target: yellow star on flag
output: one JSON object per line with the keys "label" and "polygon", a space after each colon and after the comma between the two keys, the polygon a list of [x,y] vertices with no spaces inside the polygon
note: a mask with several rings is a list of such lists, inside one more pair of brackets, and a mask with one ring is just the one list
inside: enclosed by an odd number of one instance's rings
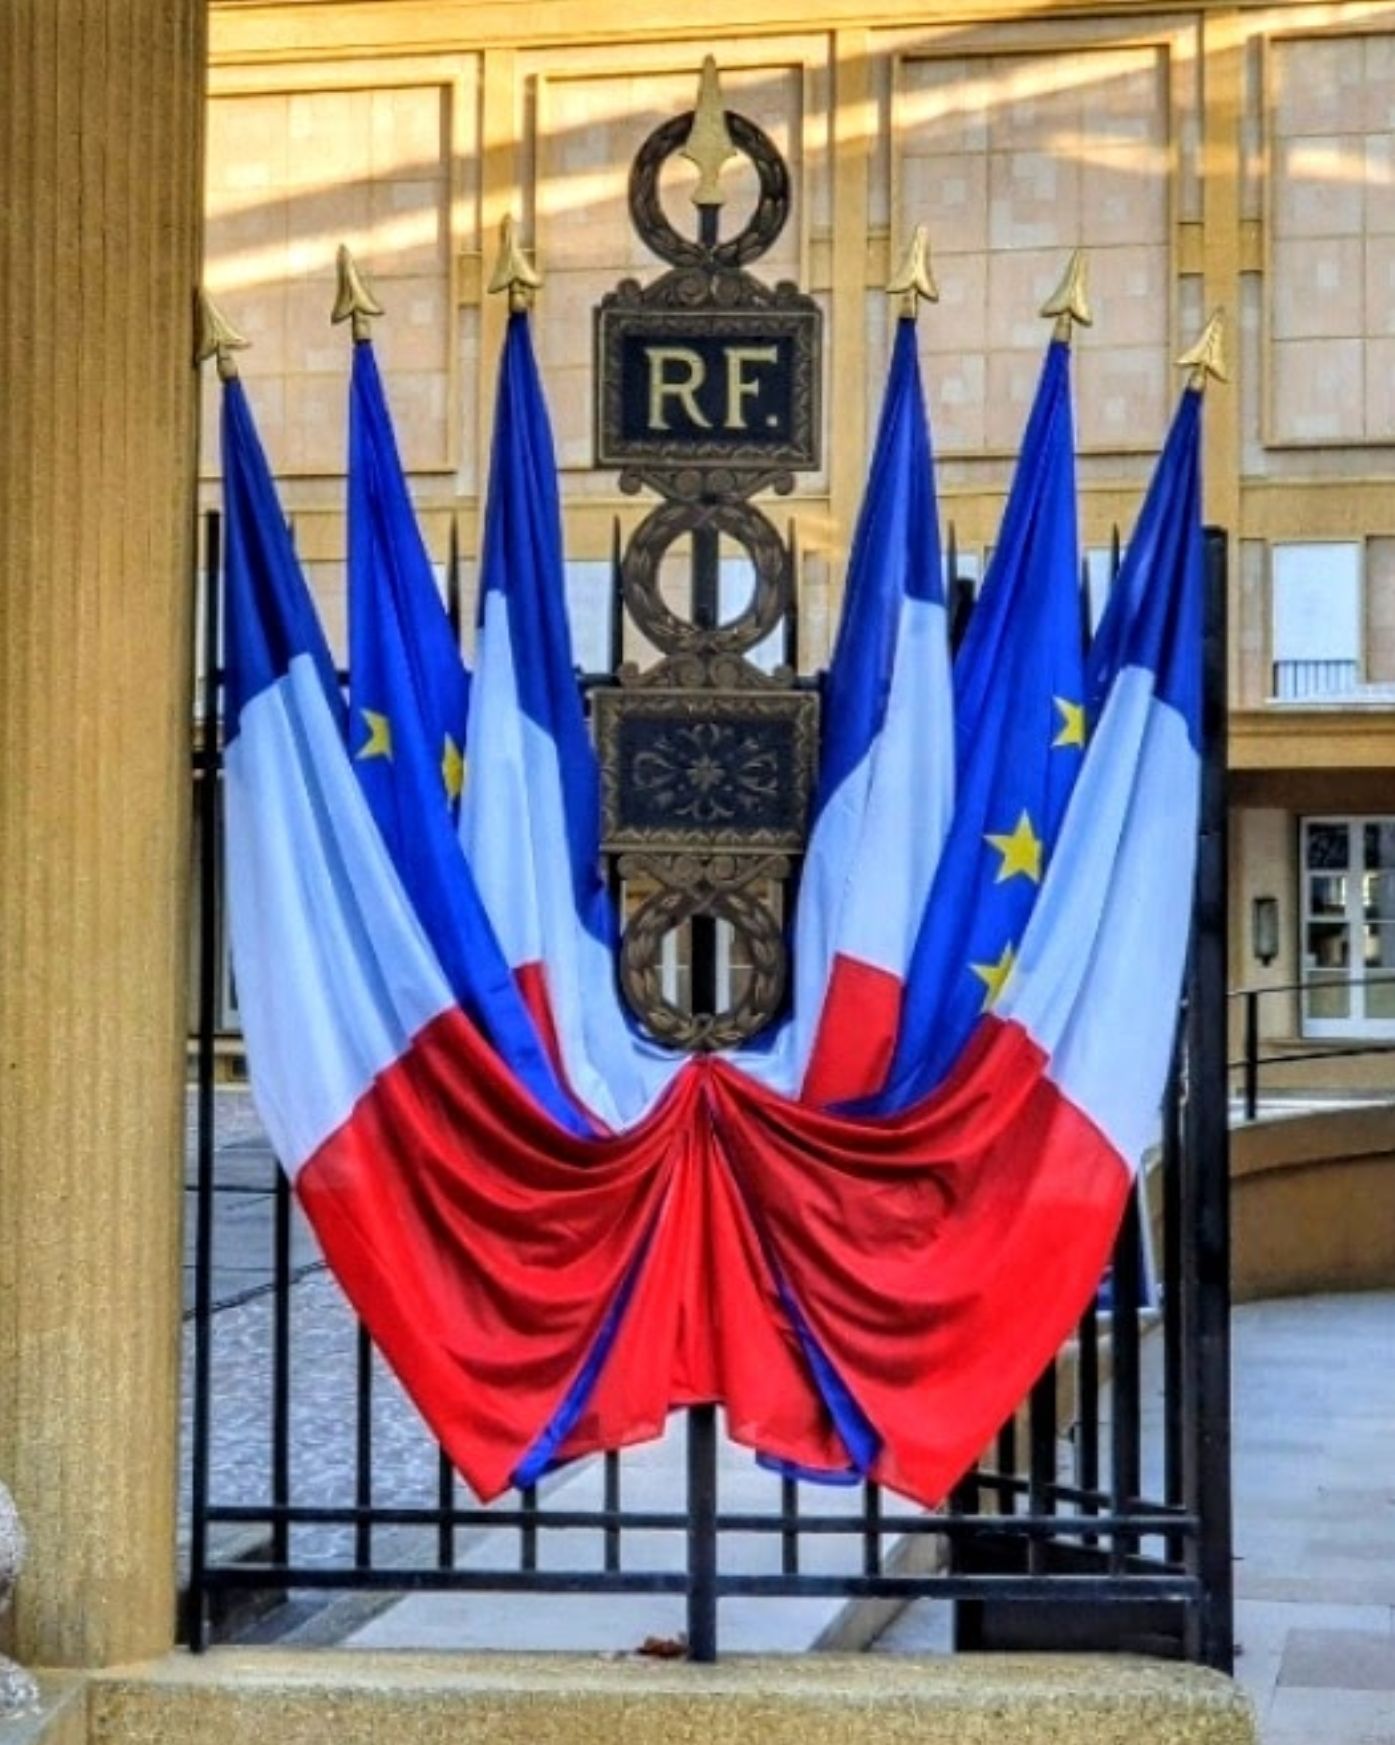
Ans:
{"label": "yellow star on flag", "polygon": [[382,757],[391,760],[393,752],[391,724],[388,715],[363,708],[361,712],[368,729],[369,736],[356,754],[358,760]]}
{"label": "yellow star on flag", "polygon": [[450,735],[446,733],[441,768],[448,799],[453,803],[459,798],[463,788],[464,776],[464,760],[461,750]]}
{"label": "yellow star on flag", "polygon": [[1052,742],[1052,749],[1074,746],[1083,748],[1086,742],[1086,726],[1084,706],[1056,696],[1053,701],[1062,718],[1062,726]]}
{"label": "yellow star on flag", "polygon": [[996,963],[986,964],[971,963],[969,967],[974,975],[984,983],[986,991],[981,1010],[986,1012],[995,1005],[1014,967],[1015,955],[1013,947],[1008,943]]}
{"label": "yellow star on flag", "polygon": [[1017,874],[1022,874],[1033,882],[1040,883],[1042,868],[1042,840],[1034,834],[1027,811],[1023,810],[1015,827],[1010,834],[987,834],[985,840],[1003,856],[995,878],[996,883],[1004,882]]}

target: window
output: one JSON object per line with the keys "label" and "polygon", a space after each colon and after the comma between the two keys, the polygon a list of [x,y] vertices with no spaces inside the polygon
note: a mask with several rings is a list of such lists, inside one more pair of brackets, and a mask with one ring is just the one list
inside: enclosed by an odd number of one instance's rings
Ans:
{"label": "window", "polygon": [[1361,546],[1356,543],[1306,543],[1276,544],[1271,548],[1272,694],[1275,701],[1297,701],[1349,691],[1358,683],[1361,654]]}
{"label": "window", "polygon": [[[1085,583],[1088,601],[1088,621],[1091,637],[1096,632],[1104,612],[1115,575],[1115,554],[1110,546],[1086,548],[1083,554]],[[1122,547],[1118,559],[1122,563]]]}
{"label": "window", "polygon": [[[728,623],[737,618],[748,606],[752,597],[755,581],[754,565],[749,557],[724,557],[720,558],[718,590],[718,615],[720,623]],[[769,635],[747,653],[746,658],[762,672],[770,674],[785,661],[787,626],[783,619]]]}
{"label": "window", "polygon": [[614,602],[613,566],[610,560],[569,560],[564,564],[564,581],[574,663],[585,674],[608,674],[612,671],[611,618]]}
{"label": "window", "polygon": [[1301,951],[1303,1032],[1314,1037],[1360,1035],[1395,1038],[1395,817],[1309,818],[1302,821]]}

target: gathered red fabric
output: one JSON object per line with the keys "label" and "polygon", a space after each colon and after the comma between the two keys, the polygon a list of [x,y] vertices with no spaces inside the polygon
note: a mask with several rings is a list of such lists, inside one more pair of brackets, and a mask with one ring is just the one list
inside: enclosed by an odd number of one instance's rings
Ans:
{"label": "gathered red fabric", "polygon": [[567,1136],[530,1101],[458,1010],[430,1023],[301,1170],[296,1189],[338,1279],[456,1466],[483,1499],[502,1492],[583,1369],[613,1303],[624,1312],[594,1384],[559,1447],[563,1458],[656,1437],[675,1406],[720,1403],[733,1440],[811,1469],[846,1470],[850,1460],[808,1353],[810,1335],[876,1437],[872,1476],[928,1506],[940,1501],[1023,1397],[1086,1307],[1106,1260],[1131,1180],[1111,1144],[1048,1078],[1042,1053],[1020,1027],[987,1017],[950,1080],[921,1104],[891,1118],[857,1121],[788,1101],[716,1058],[689,1061],[652,1114],[627,1133],[586,1140]]}

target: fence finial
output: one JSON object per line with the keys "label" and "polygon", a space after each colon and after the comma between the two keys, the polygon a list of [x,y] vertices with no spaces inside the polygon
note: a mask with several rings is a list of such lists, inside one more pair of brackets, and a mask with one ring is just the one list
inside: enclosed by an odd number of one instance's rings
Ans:
{"label": "fence finial", "polygon": [[1228,380],[1223,349],[1224,311],[1218,307],[1211,315],[1198,340],[1177,359],[1177,365],[1190,371],[1188,386],[1202,392],[1209,377],[1224,382]]}
{"label": "fence finial", "polygon": [[348,247],[341,244],[337,252],[337,283],[336,296],[331,315],[332,325],[350,320],[352,337],[355,343],[367,342],[371,336],[371,320],[384,314],[383,307],[369,289]]}
{"label": "fence finial", "polygon": [[1076,248],[1072,254],[1064,275],[1054,292],[1040,307],[1041,317],[1056,319],[1052,338],[1070,344],[1073,324],[1092,326],[1093,318],[1087,295],[1088,258],[1083,248]]}
{"label": "fence finial", "polygon": [[888,280],[886,293],[902,298],[901,319],[915,320],[920,300],[937,303],[940,295],[932,273],[927,227],[920,223],[915,229],[899,265]]}
{"label": "fence finial", "polygon": [[698,97],[689,134],[680,155],[695,165],[699,172],[699,180],[691,196],[693,204],[702,207],[719,207],[726,201],[721,186],[721,173],[726,162],[738,155],[727,125],[715,59],[710,53],[704,59],[700,76]]}
{"label": "fence finial", "polygon": [[204,288],[200,287],[197,294],[196,321],[195,362],[199,364],[215,357],[219,378],[225,382],[237,379],[238,371],[233,352],[249,348],[250,343],[222,314]]}
{"label": "fence finial", "polygon": [[500,226],[500,252],[488,286],[489,293],[495,294],[507,292],[511,314],[524,312],[531,307],[534,295],[543,282],[540,274],[527,260],[517,240],[515,223],[511,213],[505,215]]}

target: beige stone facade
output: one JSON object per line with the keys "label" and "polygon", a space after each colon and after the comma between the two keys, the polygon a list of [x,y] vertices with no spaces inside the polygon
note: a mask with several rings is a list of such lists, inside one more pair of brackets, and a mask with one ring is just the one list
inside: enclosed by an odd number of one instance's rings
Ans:
{"label": "beige stone facade", "polygon": [[[591,465],[591,307],[619,276],[657,271],[627,223],[625,180],[633,153],[655,123],[689,103],[702,54],[716,51],[728,100],[770,131],[792,166],[795,214],[765,269],[797,278],[826,310],[826,454],[789,501],[801,553],[801,664],[825,662],[889,341],[886,267],[917,221],[929,224],[942,298],[919,322],[946,516],[967,566],[980,568],[991,545],[1046,332],[1035,311],[1077,243],[1089,248],[1096,322],[1076,343],[1083,538],[1097,572],[1116,523],[1126,536],[1178,386],[1172,360],[1217,303],[1230,312],[1232,384],[1212,393],[1207,426],[1207,516],[1232,532],[1232,761],[1237,771],[1233,980],[1293,980],[1315,956],[1305,927],[1302,816],[1395,817],[1395,682],[1395,4],[1159,7],[935,6],[932,0],[655,6],[455,0],[214,0],[207,171],[209,284],[257,345],[244,370],[332,636],[343,642],[342,509],[347,335],[327,325],[336,244],[350,242],[388,307],[378,341],[429,544],[442,560],[453,518],[471,577],[503,310],[483,293],[499,218],[514,211],[547,279],[535,318],[563,470],[569,557],[601,587],[617,520],[629,528],[642,511]],[[1250,900],[1279,898],[1281,954],[1263,971],[1251,955]],[[1386,945],[1354,901],[1345,947],[1352,970]],[[1286,1036],[1304,1028],[1299,1000],[1266,1001],[1265,1029]],[[206,413],[204,492],[213,501],[216,455]],[[673,169],[669,205],[682,222],[685,170]],[[734,209],[751,197],[740,171],[731,174]]]}

